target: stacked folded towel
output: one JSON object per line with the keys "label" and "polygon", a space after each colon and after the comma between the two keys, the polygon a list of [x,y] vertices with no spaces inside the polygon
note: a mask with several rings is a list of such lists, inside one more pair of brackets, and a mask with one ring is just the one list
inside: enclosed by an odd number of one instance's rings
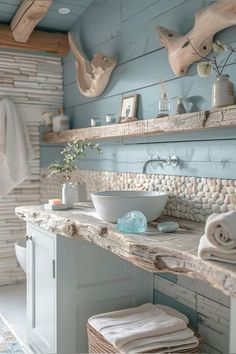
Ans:
{"label": "stacked folded towel", "polygon": [[89,319],[88,323],[108,341],[119,353],[141,353],[155,350],[156,353],[179,353],[186,350],[189,354],[199,346],[199,341],[195,336],[193,331],[187,327],[188,323],[187,317],[175,310],[163,305],[154,305],[148,303],[135,308],[107,313],[94,316]]}
{"label": "stacked folded towel", "polygon": [[198,254],[200,258],[205,259],[213,260],[236,264],[236,211],[230,211],[230,212],[219,214],[213,214],[209,216],[206,222],[205,234],[201,237],[198,250]]}

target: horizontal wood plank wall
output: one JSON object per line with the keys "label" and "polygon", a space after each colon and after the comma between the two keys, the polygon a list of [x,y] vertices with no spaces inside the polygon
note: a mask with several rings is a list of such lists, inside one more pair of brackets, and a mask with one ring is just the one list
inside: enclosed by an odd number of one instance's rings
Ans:
{"label": "horizontal wood plank wall", "polygon": [[17,263],[15,255],[14,245],[16,241],[24,238],[25,234],[25,223],[18,219],[15,215],[14,211],[16,206],[38,204],[40,203],[40,137],[39,126],[42,120],[41,114],[46,111],[51,111],[60,108],[63,104],[62,69],[61,59],[54,57],[22,54],[4,51],[0,51],[0,99],[5,96],[9,97],[15,102],[21,114],[24,118],[27,124],[31,142],[34,150],[34,159],[29,161],[31,176],[0,201],[0,285],[10,284],[25,279],[25,275]]}
{"label": "horizontal wood plank wall", "polygon": [[[72,128],[89,126],[91,117],[100,117],[104,119],[106,113],[114,113],[119,114],[121,98],[124,94],[139,93],[140,97],[138,108],[138,119],[153,118],[157,112],[160,89],[159,83],[161,79],[167,81],[168,94],[172,110],[178,96],[186,98],[185,103],[188,111],[194,111],[207,109],[211,108],[211,87],[215,79],[214,75],[206,79],[201,78],[196,75],[196,64],[191,67],[188,76],[181,78],[175,77],[169,65],[166,50],[160,43],[156,30],[157,24],[171,28],[181,34],[187,33],[194,26],[194,15],[201,7],[209,5],[212,1],[192,0],[135,0],[117,1],[102,0],[93,2],[74,25],[71,30],[74,37],[82,46],[89,58],[96,50],[118,58],[118,65],[115,69],[108,87],[100,97],[90,99],[81,95],[77,87],[74,58],[71,52],[64,60],[64,82],[66,111],[72,119]],[[154,154],[161,155],[170,155],[174,152],[182,160],[181,166],[175,169],[157,168],[154,173],[201,176],[207,176],[220,178],[236,178],[236,160],[233,153],[236,146],[236,130],[227,129],[219,132],[215,130],[202,134],[173,134],[162,137],[141,138],[120,140],[102,144],[104,153],[100,158],[90,155],[87,162],[83,162],[82,168],[130,172],[140,172],[144,162]],[[218,39],[236,46],[235,38],[236,25],[217,34]],[[224,72],[230,74],[232,80],[236,84],[234,56]]]}
{"label": "horizontal wood plank wall", "polygon": [[229,352],[228,344],[229,340],[229,328],[230,306],[230,298],[222,293],[218,290],[214,289],[205,282],[197,279],[192,279],[182,275],[175,275],[166,273],[162,275],[154,274],[154,302],[171,306],[175,308],[188,316],[191,326],[196,329],[203,338],[204,342],[201,349],[201,353],[222,354]]}

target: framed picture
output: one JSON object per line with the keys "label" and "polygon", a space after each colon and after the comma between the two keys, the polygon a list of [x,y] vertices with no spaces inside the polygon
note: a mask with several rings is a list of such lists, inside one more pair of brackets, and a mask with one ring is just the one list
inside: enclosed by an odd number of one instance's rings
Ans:
{"label": "framed picture", "polygon": [[136,118],[137,108],[138,98],[138,94],[133,94],[135,95],[126,96],[122,97],[121,107],[120,122],[121,123],[125,122],[129,122],[138,119]]}

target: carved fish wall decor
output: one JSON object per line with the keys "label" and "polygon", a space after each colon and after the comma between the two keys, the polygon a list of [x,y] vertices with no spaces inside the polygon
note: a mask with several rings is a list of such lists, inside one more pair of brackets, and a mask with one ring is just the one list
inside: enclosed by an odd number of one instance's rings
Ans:
{"label": "carved fish wall decor", "polygon": [[[161,43],[167,48],[169,61],[173,72],[178,76],[184,76],[187,72],[190,65],[194,62],[199,60],[201,58],[196,54],[198,53],[203,57],[209,54],[212,50],[213,40],[214,36],[218,31],[236,24],[236,0],[220,0],[214,4],[200,10],[196,14],[194,27],[190,32],[183,36],[173,31],[157,25],[157,30],[159,33]],[[192,45],[183,48],[183,46],[189,38]]]}
{"label": "carved fish wall decor", "polygon": [[82,95],[89,97],[97,97],[103,93],[109,81],[111,74],[117,63],[116,59],[105,55],[99,52],[95,53],[91,62],[87,60],[81,52],[75,45],[73,41],[70,33],[68,33],[68,36],[70,47],[74,54],[76,58],[77,81],[78,87]]}

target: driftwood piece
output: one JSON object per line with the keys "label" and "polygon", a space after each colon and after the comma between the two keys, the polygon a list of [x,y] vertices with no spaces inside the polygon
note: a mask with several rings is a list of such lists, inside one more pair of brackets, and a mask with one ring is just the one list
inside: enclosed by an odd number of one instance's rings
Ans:
{"label": "driftwood piece", "polygon": [[16,42],[26,43],[34,29],[40,20],[45,16],[53,2],[53,0],[23,0],[21,4],[13,18],[10,24],[10,27],[12,31],[13,36]]}
{"label": "driftwood piece", "polygon": [[69,211],[45,211],[42,206],[30,207],[20,207],[16,208],[16,214],[22,219],[26,221],[37,225],[49,231],[66,237],[86,240],[99,246],[148,271],[155,272],[171,272],[189,275],[207,281],[214,287],[218,288],[226,294],[236,298],[236,266],[222,263],[202,260],[197,258],[197,250],[199,241],[204,229],[205,225],[179,219],[180,230],[173,234],[162,234],[156,231],[156,227],[149,227],[147,233],[141,235],[129,234],[125,234],[118,232],[115,225],[106,223],[99,219],[93,209],[83,203],[80,209],[75,212]]}
{"label": "driftwood piece", "polygon": [[205,129],[216,128],[223,128],[236,127],[236,105],[223,108],[217,108],[210,111],[205,111],[164,117],[144,120],[141,120],[128,123],[102,126],[76,129],[73,129],[58,133],[47,133],[44,137],[45,142],[52,143],[64,143],[75,139],[86,140],[96,140],[111,139],[125,137],[127,137],[161,135],[169,133],[200,131]]}
{"label": "driftwood piece", "polygon": [[77,82],[80,93],[87,97],[96,97],[102,94],[106,87],[109,81],[111,74],[117,63],[116,59],[105,55],[103,53],[97,52],[94,54],[93,58],[90,63],[81,52],[75,45],[69,32],[68,36],[70,47],[74,54],[76,58]]}
{"label": "driftwood piece", "polygon": [[[178,76],[182,76],[186,74],[190,65],[194,62],[200,59],[198,53],[202,56],[206,56],[212,51],[213,39],[215,34],[221,30],[236,24],[236,0],[226,0],[222,1],[219,1],[208,7],[198,11],[195,18],[195,24],[193,28],[190,32],[183,36],[165,27],[157,26],[157,30],[159,33],[161,43],[167,48],[169,61],[173,72]],[[189,39],[191,41],[192,47],[190,45],[184,48],[183,47],[184,43]]]}

